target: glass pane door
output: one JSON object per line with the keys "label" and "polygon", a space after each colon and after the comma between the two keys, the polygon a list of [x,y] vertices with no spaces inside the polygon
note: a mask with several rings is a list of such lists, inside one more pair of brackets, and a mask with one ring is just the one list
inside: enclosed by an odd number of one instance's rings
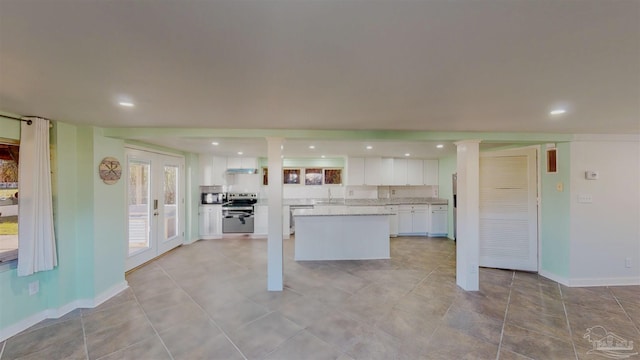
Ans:
{"label": "glass pane door", "polygon": [[129,241],[128,254],[131,255],[149,249],[151,245],[150,240],[150,229],[151,225],[150,212],[150,162],[133,159],[129,161],[128,176],[129,174],[128,195],[128,237]]}
{"label": "glass pane door", "polygon": [[179,221],[177,205],[178,191],[178,173],[179,167],[171,165],[167,167],[165,164],[164,169],[164,236],[166,240],[176,237],[178,233]]}

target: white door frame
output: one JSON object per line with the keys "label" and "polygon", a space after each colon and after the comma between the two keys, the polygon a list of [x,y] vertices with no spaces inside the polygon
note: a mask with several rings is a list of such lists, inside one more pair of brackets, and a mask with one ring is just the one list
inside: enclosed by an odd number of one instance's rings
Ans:
{"label": "white door frame", "polygon": [[[125,271],[132,269],[184,243],[185,218],[185,192],[186,188],[185,163],[184,157],[179,155],[161,152],[136,146],[127,145],[125,149],[126,157],[125,177],[127,181],[125,195],[127,207],[125,209],[127,230],[125,260]],[[148,200],[150,208],[149,219],[152,223],[149,227],[149,235],[150,246],[145,250],[129,255],[129,186],[128,182],[129,176],[129,162],[135,158],[149,163],[150,198]],[[165,165],[174,165],[178,167],[178,185],[176,200],[176,214],[178,218],[178,223],[176,229],[176,235],[170,239],[164,239],[164,206],[164,169]],[[157,200],[158,208],[154,213],[153,206]]]}
{"label": "white door frame", "polygon": [[[539,146],[530,146],[504,150],[489,151],[481,153],[480,158],[486,158],[496,156],[525,155],[522,151],[527,151],[534,154],[526,155],[528,159],[527,166],[530,172],[533,168],[535,172],[534,176],[529,175],[529,182],[532,180],[536,182],[535,184],[530,184],[528,194],[529,206],[536,206],[534,211],[529,207],[529,234],[535,230],[535,236],[529,237],[528,247],[531,255],[535,252],[535,262],[531,262],[532,258],[528,263],[520,263],[511,261],[506,258],[500,259],[500,257],[496,257],[495,260],[490,261],[491,264],[501,264],[509,268],[518,268],[520,265],[522,270],[531,271],[539,271],[540,267],[540,197],[540,176],[539,153]],[[535,213],[535,220],[530,217]],[[532,240],[537,242],[531,245]],[[537,223],[531,224],[532,220]],[[532,190],[536,192],[532,195]],[[489,258],[485,258],[487,261]]]}

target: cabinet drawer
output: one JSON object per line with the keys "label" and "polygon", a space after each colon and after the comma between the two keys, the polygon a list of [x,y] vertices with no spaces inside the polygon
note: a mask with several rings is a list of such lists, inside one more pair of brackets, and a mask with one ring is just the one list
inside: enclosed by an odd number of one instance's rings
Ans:
{"label": "cabinet drawer", "polygon": [[439,210],[444,211],[448,210],[448,205],[431,205],[431,210],[434,211]]}

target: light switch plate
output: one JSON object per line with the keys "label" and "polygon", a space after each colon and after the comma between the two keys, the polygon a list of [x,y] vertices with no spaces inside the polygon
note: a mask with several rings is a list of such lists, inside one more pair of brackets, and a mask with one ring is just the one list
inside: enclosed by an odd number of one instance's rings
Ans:
{"label": "light switch plate", "polygon": [[563,184],[562,182],[558,182],[556,185],[556,189],[558,192],[562,192],[563,190]]}
{"label": "light switch plate", "polygon": [[585,171],[585,179],[590,180],[596,180],[599,178],[599,174],[597,171],[593,171],[589,170],[587,171]]}

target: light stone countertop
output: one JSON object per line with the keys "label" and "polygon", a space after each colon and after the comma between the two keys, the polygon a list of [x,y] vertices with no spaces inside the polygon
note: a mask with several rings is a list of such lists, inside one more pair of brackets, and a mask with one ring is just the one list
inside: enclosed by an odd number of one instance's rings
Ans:
{"label": "light stone countertop", "polygon": [[[375,206],[398,205],[448,205],[448,200],[439,198],[400,198],[378,199],[326,199],[300,199],[283,199],[283,205],[287,206],[319,206],[317,207],[332,205],[363,206]],[[256,205],[268,205],[268,199],[260,199]]]}
{"label": "light stone countertop", "polygon": [[337,207],[319,207],[312,209],[298,209],[293,212],[293,216],[360,216],[395,215],[395,212],[391,212],[383,208],[376,207],[364,208],[361,207],[355,208],[348,206],[341,206]]}

